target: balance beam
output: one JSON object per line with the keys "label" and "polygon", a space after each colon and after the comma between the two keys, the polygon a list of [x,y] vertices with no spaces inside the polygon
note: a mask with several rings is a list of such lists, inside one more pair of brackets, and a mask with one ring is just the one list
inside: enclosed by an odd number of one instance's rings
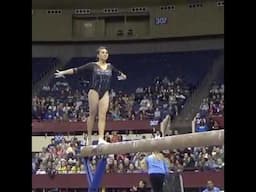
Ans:
{"label": "balance beam", "polygon": [[224,130],[218,130],[216,131],[212,131],[196,133],[183,134],[179,135],[162,137],[162,138],[149,139],[145,139],[130,141],[119,142],[100,145],[92,145],[84,147],[81,151],[81,157],[87,157],[95,155],[119,154],[141,152],[149,152],[165,150],[182,149],[189,147],[197,147],[215,145],[224,145]]}

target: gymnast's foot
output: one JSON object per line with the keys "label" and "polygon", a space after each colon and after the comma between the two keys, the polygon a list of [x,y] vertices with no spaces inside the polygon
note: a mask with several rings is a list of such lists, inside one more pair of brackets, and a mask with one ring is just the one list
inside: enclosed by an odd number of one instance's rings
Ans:
{"label": "gymnast's foot", "polygon": [[103,144],[110,144],[108,142],[103,139],[99,139],[98,141],[98,145]]}

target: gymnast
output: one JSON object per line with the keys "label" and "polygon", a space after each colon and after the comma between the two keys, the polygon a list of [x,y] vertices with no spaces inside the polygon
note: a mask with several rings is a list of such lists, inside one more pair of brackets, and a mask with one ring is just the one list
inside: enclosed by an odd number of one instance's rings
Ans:
{"label": "gymnast", "polygon": [[88,95],[89,111],[89,116],[87,120],[87,131],[88,135],[87,138],[86,145],[92,145],[92,130],[94,126],[96,116],[98,111],[98,131],[99,133],[98,144],[108,144],[104,139],[104,134],[106,123],[106,114],[108,110],[109,104],[109,93],[111,80],[112,76],[112,72],[118,73],[117,78],[119,80],[124,80],[128,77],[126,75],[114,67],[111,63],[107,63],[107,58],[108,60],[109,55],[108,51],[106,47],[100,46],[97,50],[97,55],[98,61],[94,62],[90,62],[79,67],[65,70],[61,71],[57,70],[55,74],[55,78],[63,77],[66,75],[71,75],[76,74],[84,70],[91,70],[91,78]]}

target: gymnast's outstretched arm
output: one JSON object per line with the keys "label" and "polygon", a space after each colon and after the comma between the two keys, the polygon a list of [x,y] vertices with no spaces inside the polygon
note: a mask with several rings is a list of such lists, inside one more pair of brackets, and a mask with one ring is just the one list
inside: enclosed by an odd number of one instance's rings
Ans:
{"label": "gymnast's outstretched arm", "polygon": [[119,70],[112,65],[111,66],[113,71],[117,73],[118,75],[118,80],[123,80],[127,79],[127,76]]}
{"label": "gymnast's outstretched arm", "polygon": [[88,69],[92,69],[93,65],[92,63],[88,63],[86,64],[81,66],[77,68],[71,68],[66,70],[60,71],[61,70],[56,70],[56,74],[55,72],[54,74],[56,78],[63,77],[66,75],[72,75],[84,70]]}

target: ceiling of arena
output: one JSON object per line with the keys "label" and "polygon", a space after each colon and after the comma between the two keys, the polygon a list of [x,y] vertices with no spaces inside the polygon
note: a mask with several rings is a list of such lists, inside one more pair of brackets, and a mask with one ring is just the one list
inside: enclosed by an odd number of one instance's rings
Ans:
{"label": "ceiling of arena", "polygon": [[144,6],[165,5],[170,4],[176,0],[32,0],[32,9],[64,9],[85,8],[89,8],[96,9],[105,8],[109,8],[120,7],[118,8],[125,7]]}

